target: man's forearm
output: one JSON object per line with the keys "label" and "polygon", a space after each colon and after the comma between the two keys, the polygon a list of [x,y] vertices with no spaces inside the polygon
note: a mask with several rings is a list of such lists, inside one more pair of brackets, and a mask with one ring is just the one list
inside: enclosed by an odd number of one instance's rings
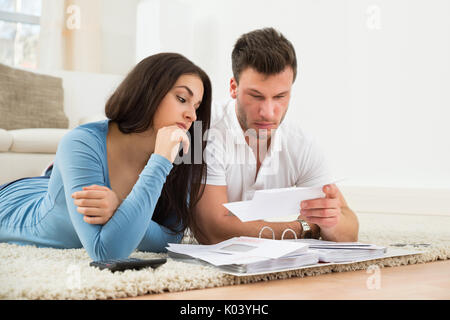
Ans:
{"label": "man's forearm", "polygon": [[347,207],[343,207],[341,210],[341,214],[342,214],[338,223],[335,227],[329,228],[320,228],[320,234],[323,240],[341,242],[356,242],[358,239],[359,225],[358,220],[355,214],[351,209]]}

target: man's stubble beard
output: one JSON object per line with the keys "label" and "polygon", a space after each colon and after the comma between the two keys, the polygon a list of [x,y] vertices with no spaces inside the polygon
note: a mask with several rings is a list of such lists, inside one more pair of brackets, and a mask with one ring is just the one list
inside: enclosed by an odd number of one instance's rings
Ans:
{"label": "man's stubble beard", "polygon": [[[260,134],[258,130],[251,128],[249,128],[249,126],[247,122],[247,117],[243,107],[239,100],[239,95],[237,95],[236,98],[236,109],[237,107],[236,113],[238,121],[242,129],[243,129],[244,135],[250,135],[259,140],[269,140],[268,142],[270,143],[271,136],[276,130],[276,129],[268,130],[264,130],[265,134]],[[277,129],[280,126],[284,119],[286,115],[287,111],[287,108],[286,110],[277,126]]]}

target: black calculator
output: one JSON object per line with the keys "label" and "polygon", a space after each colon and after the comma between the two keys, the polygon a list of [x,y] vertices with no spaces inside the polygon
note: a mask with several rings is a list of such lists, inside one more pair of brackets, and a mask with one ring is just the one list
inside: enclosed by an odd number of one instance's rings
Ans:
{"label": "black calculator", "polygon": [[90,266],[97,267],[102,270],[103,269],[108,269],[113,272],[118,271],[122,271],[130,269],[134,270],[138,270],[143,268],[150,267],[155,268],[167,262],[166,258],[143,259],[133,258],[127,258],[125,259],[113,259],[101,261],[94,261],[90,263]]}

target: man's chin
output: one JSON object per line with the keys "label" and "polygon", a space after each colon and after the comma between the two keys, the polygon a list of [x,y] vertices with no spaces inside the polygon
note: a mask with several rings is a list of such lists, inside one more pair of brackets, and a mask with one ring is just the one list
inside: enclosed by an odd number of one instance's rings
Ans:
{"label": "man's chin", "polygon": [[273,128],[268,130],[269,129],[250,128],[246,131],[246,135],[248,136],[255,137],[260,140],[266,140],[270,139],[273,132],[272,131],[276,130],[276,127]]}

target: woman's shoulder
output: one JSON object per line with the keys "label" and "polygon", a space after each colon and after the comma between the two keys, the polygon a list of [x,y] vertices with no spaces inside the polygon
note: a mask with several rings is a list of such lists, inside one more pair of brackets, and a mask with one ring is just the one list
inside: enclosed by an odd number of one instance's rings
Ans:
{"label": "woman's shoulder", "polygon": [[103,136],[107,133],[108,129],[109,120],[105,119],[107,120],[101,120],[99,121],[86,123],[79,126],[73,129],[73,131],[89,132],[90,133],[95,135],[99,135]]}
{"label": "woman's shoulder", "polygon": [[83,145],[90,148],[94,148],[104,146],[106,142],[106,138],[108,127],[109,120],[102,120],[100,121],[92,122],[81,125],[69,131],[62,139],[60,143],[61,146],[75,144],[79,145]]}

